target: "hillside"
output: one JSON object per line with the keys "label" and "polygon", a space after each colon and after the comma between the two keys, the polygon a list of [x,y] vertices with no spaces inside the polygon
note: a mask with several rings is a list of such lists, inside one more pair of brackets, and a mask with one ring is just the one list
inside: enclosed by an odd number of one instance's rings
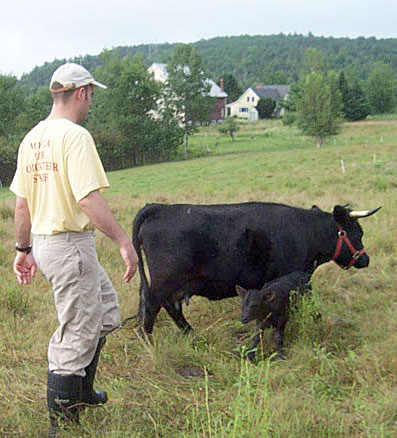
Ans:
{"label": "hillside", "polygon": [[[201,40],[194,43],[203,55],[206,66],[211,77],[217,79],[227,73],[233,74],[243,86],[255,85],[256,82],[269,82],[273,77],[276,82],[290,83],[296,80],[302,68],[305,50],[310,47],[316,48],[324,55],[329,69],[343,70],[365,81],[375,62],[382,61],[390,65],[397,73],[397,39],[381,39],[360,37],[355,39],[326,37],[318,37],[310,34],[306,36],[296,34],[280,35],[270,35],[218,37],[206,40]],[[132,56],[140,53],[144,58],[148,66],[153,62],[166,62],[177,45],[167,43],[117,47],[110,50],[124,56]],[[36,68],[21,78],[20,83],[30,88],[41,85],[46,85],[54,69],[65,60],[54,60]],[[90,70],[101,65],[101,53],[95,56],[91,55],[72,59],[76,62],[80,62]]]}
{"label": "hillside", "polygon": [[[183,337],[164,309],[156,320],[152,344],[147,343],[131,321],[121,330],[110,335],[100,360],[97,387],[108,391],[110,401],[102,407],[85,410],[79,426],[63,433],[62,438],[396,438],[397,368],[396,294],[395,289],[397,205],[396,152],[397,120],[373,119],[364,122],[344,124],[341,135],[328,139],[321,150],[294,128],[284,126],[277,120],[242,125],[235,141],[218,134],[215,127],[202,128],[192,139],[192,150],[208,154],[196,159],[132,168],[109,173],[110,190],[103,192],[113,211],[126,230],[130,230],[135,214],[148,202],[179,203],[226,203],[252,201],[273,201],[309,208],[314,204],[326,211],[331,211],[334,205],[346,203],[358,210],[384,206],[377,214],[360,222],[364,231],[363,242],[371,260],[368,268],[345,271],[332,262],[320,266],[313,276],[313,292],[311,298],[301,301],[288,322],[286,337],[286,361],[270,360],[275,347],[268,329],[254,365],[239,357],[255,332],[254,324],[240,324],[241,300],[237,297],[214,302],[195,296],[182,308],[194,332]],[[46,436],[48,425],[46,398],[47,343],[57,324],[51,287],[39,272],[31,286],[18,286],[12,271],[14,253],[13,198],[7,188],[0,190],[0,391],[0,438],[20,437],[39,438]],[[122,280],[124,269],[117,246],[98,231],[96,240],[99,258],[118,292],[123,318],[133,315],[139,306],[139,274],[127,285]]]}

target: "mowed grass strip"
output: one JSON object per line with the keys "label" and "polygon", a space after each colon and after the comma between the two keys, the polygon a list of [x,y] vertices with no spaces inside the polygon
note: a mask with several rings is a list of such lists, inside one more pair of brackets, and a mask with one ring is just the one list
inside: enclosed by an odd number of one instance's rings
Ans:
{"label": "mowed grass strip", "polygon": [[[227,203],[251,201],[273,201],[309,208],[314,204],[330,212],[334,205],[347,203],[359,210],[384,206],[377,214],[361,221],[364,232],[364,243],[371,259],[368,269],[343,271],[331,263],[322,266],[314,273],[312,298],[302,301],[288,323],[285,342],[288,361],[271,360],[274,346],[267,332],[256,364],[248,363],[240,357],[255,330],[253,325],[243,326],[239,321],[241,306],[239,298],[213,302],[194,296],[184,312],[195,332],[183,337],[165,312],[160,313],[154,329],[154,345],[148,345],[131,322],[111,336],[101,357],[97,386],[108,390],[110,401],[106,406],[84,412],[80,427],[63,432],[64,437],[165,437],[198,438],[307,437],[390,438],[397,435],[397,354],[397,306],[395,300],[397,253],[396,245],[397,181],[397,121],[392,118],[345,124],[340,135],[329,139],[319,150],[312,139],[301,136],[295,128],[284,127],[277,121],[242,124],[235,141],[218,133],[215,127],[204,128],[190,139],[191,159],[108,173],[111,187],[104,195],[123,226],[130,231],[136,212],[148,202],[181,203]],[[17,286],[12,269],[15,238],[13,227],[13,198],[5,187],[0,194],[0,437],[44,437],[47,431],[46,392],[47,343],[57,324],[51,287],[39,272],[30,288]],[[97,243],[99,257],[118,291],[123,318],[135,314],[138,304],[139,275],[128,285],[122,282],[123,266],[116,246],[98,232]],[[322,314],[320,319],[313,319],[313,310]]]}

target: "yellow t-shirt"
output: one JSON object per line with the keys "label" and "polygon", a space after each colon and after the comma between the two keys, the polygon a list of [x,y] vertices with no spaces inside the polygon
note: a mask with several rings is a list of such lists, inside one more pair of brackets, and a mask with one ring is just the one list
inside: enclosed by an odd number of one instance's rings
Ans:
{"label": "yellow t-shirt", "polygon": [[77,203],[92,191],[109,187],[108,181],[91,135],[86,129],[66,119],[40,121],[25,137],[19,148],[17,169],[12,182],[10,188],[16,195],[27,200],[31,217],[32,233],[49,235],[72,231],[80,232],[93,227],[87,216]]}

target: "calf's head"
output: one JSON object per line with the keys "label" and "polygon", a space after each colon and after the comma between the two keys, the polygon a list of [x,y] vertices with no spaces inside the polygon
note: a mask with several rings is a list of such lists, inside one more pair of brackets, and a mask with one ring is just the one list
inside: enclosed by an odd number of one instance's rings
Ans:
{"label": "calf's head", "polygon": [[338,227],[338,238],[334,254],[332,258],[338,265],[344,269],[348,269],[352,266],[359,269],[369,266],[369,258],[363,246],[362,239],[363,231],[358,221],[358,219],[369,216],[377,212],[381,207],[368,211],[353,211],[343,206],[337,206],[334,207],[332,215]]}
{"label": "calf's head", "polygon": [[236,291],[239,296],[243,298],[242,305],[242,311],[240,319],[242,323],[247,323],[253,320],[263,320],[268,314],[272,312],[271,306],[274,302],[276,298],[276,293],[272,291],[260,290],[255,289],[247,290],[237,284]]}

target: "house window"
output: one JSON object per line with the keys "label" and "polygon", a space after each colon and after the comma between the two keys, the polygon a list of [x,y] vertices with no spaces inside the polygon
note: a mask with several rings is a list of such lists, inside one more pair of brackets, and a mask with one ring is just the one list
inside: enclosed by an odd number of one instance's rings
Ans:
{"label": "house window", "polygon": [[255,98],[253,96],[252,98],[252,102],[255,102]]}
{"label": "house window", "polygon": [[246,107],[240,107],[239,110],[239,112],[244,113],[249,111],[250,110]]}
{"label": "house window", "polygon": [[249,96],[247,96],[247,102],[249,102]]}

